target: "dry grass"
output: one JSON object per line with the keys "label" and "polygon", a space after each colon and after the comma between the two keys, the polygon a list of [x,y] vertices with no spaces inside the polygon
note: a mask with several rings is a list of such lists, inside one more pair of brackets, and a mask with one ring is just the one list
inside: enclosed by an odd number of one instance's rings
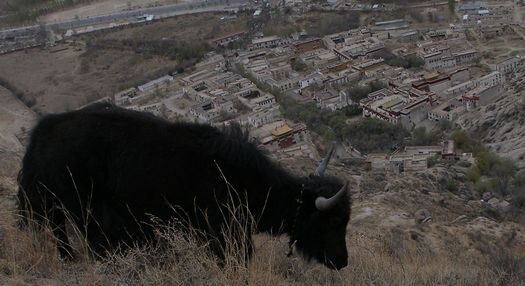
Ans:
{"label": "dry grass", "polygon": [[141,25],[129,27],[96,34],[94,38],[99,39],[126,40],[143,40],[152,41],[173,40],[187,42],[204,41],[249,29],[248,24],[249,17],[244,14],[239,14],[237,18],[228,20],[220,20],[220,17],[225,15],[220,13],[196,13],[169,18],[160,20],[147,25]]}
{"label": "dry grass", "polygon": [[[54,239],[49,230],[32,227],[20,230],[15,223],[13,205],[2,205],[0,200],[0,273],[0,285],[525,285],[525,255],[517,253],[522,245],[518,229],[507,236],[498,238],[490,235],[492,228],[499,227],[496,222],[487,223],[488,219],[477,219],[469,225],[455,226],[437,222],[427,225],[411,226],[386,226],[379,221],[367,222],[359,218],[359,200],[354,201],[355,219],[350,224],[347,239],[349,254],[349,266],[339,271],[330,270],[318,263],[306,261],[295,253],[292,257],[285,256],[288,249],[287,236],[275,237],[264,234],[254,234],[255,252],[250,261],[245,261],[245,245],[232,238],[238,236],[245,237],[244,230],[247,222],[253,222],[253,217],[242,207],[230,207],[228,211],[235,216],[228,220],[229,226],[222,231],[226,236],[226,260],[222,261],[209,251],[208,245],[200,240],[197,230],[185,228],[174,222],[167,225],[156,225],[156,241],[147,245],[134,247],[126,251],[114,252],[101,259],[94,259],[88,251],[80,251],[75,261],[69,262],[59,259]],[[75,230],[68,229],[74,249],[87,250],[86,243]],[[468,231],[473,227],[479,227],[474,231]],[[518,250],[515,254],[512,249]]]}
{"label": "dry grass", "polygon": [[60,260],[50,231],[37,231],[33,228],[22,230],[7,222],[12,214],[4,213],[0,233],[0,284],[25,285],[63,284],[72,285],[261,285],[523,285],[523,260],[502,249],[484,255],[468,250],[451,255],[442,255],[409,237],[404,232],[394,229],[389,233],[351,233],[348,238],[349,252],[349,266],[339,272],[329,270],[320,264],[307,262],[299,257],[286,258],[287,243],[285,237],[255,236],[256,252],[249,263],[245,263],[239,250],[243,246],[228,241],[226,262],[222,263],[208,251],[207,247],[175,224],[157,228],[157,241],[149,245],[110,255],[101,260],[95,260],[86,252],[79,254],[79,259],[74,262],[67,262]]}
{"label": "dry grass", "polygon": [[155,76],[166,68],[175,67],[177,62],[164,57],[155,57],[147,58],[129,51],[105,51],[99,54],[87,54],[84,50],[78,51],[71,47],[67,50],[56,53],[51,53],[47,50],[38,48],[1,55],[0,60],[2,67],[0,71],[0,77],[25,94],[26,98],[36,101],[32,109],[46,113],[62,112],[73,109],[105,96],[111,96],[120,90],[122,83],[127,82],[136,82],[148,77]]}

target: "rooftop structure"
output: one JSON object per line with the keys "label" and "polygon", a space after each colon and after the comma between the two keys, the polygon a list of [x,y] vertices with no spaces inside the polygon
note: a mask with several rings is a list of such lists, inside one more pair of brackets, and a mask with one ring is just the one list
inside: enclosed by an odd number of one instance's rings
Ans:
{"label": "rooftop structure", "polygon": [[495,64],[495,70],[500,72],[501,74],[506,75],[511,73],[515,71],[525,64],[525,57],[521,56],[515,56],[517,57],[512,57],[499,62]]}
{"label": "rooftop structure", "polygon": [[463,12],[475,12],[481,9],[482,7],[481,2],[479,1],[473,1],[471,2],[463,3],[458,6],[458,11]]}
{"label": "rooftop structure", "polygon": [[225,46],[230,43],[239,40],[248,32],[243,30],[244,31],[240,31],[232,33],[210,40],[209,43],[210,45],[219,46]]}
{"label": "rooftop structure", "polygon": [[301,42],[293,44],[295,54],[301,54],[307,52],[308,52],[319,49],[325,48],[325,45],[322,39],[316,38],[318,39],[314,39]]}
{"label": "rooftop structure", "polygon": [[174,78],[172,76],[166,75],[146,83],[137,87],[139,91],[143,92],[150,91],[154,90],[158,88],[167,86],[170,82],[172,82]]}
{"label": "rooftop structure", "polygon": [[363,109],[363,117],[371,117],[390,122],[395,124],[400,123],[408,128],[412,128],[414,125],[427,118],[427,113],[430,109],[433,103],[432,94],[422,93],[416,90],[409,89],[407,90],[397,89],[399,88],[389,89],[385,88],[372,93],[360,101],[360,105]]}
{"label": "rooftop structure", "polygon": [[253,50],[257,49],[270,48],[274,48],[287,43],[289,41],[278,36],[269,36],[267,37],[260,38],[254,39],[252,41],[252,45],[251,45]]}
{"label": "rooftop structure", "polygon": [[462,24],[471,27],[478,27],[488,25],[507,25],[512,22],[513,14],[513,10],[512,6],[504,6],[504,5],[481,7],[483,6],[473,5],[472,9],[465,9],[458,12],[463,13],[462,20]]}
{"label": "rooftop structure", "polygon": [[443,141],[441,145],[421,146],[406,146],[403,150],[399,149],[391,154],[383,153],[374,153],[367,155],[366,160],[372,170],[391,171],[402,173],[405,172],[426,170],[429,167],[428,162],[429,158],[436,157],[445,160],[457,157],[453,140]]}
{"label": "rooftop structure", "polygon": [[450,88],[451,84],[450,77],[448,74],[436,72],[431,72],[433,73],[428,73],[424,75],[422,79],[411,83],[412,87],[422,91],[431,92],[429,91],[435,92],[439,92],[446,89]]}
{"label": "rooftop structure", "polygon": [[343,46],[342,48],[336,50],[334,49],[337,53],[342,54],[348,57],[354,58],[354,59],[361,56],[365,56],[373,52],[384,48],[385,46],[383,42],[378,39],[374,37],[370,37],[360,41],[352,43],[353,44]]}
{"label": "rooftop structure", "polygon": [[408,28],[410,25],[403,19],[396,19],[394,20],[376,22],[374,26],[375,31],[376,30],[381,30],[385,31],[392,30]]}
{"label": "rooftop structure", "polygon": [[[420,43],[420,47],[418,54],[425,62],[425,68],[429,70],[448,71],[454,70],[461,66],[473,63],[479,58],[479,54],[476,49],[471,48],[469,43],[465,48],[465,43],[457,40],[453,41],[437,42]],[[451,47],[452,42],[454,42],[454,51]]]}
{"label": "rooftop structure", "polygon": [[433,108],[428,114],[428,118],[434,121],[447,120],[452,122],[455,119],[466,110],[462,103],[456,99],[446,101]]}
{"label": "rooftop structure", "polygon": [[328,49],[340,48],[346,45],[351,45],[352,43],[365,40],[367,38],[372,37],[372,33],[369,29],[364,27],[359,28],[324,36],[323,41]]}
{"label": "rooftop structure", "polygon": [[471,110],[479,106],[484,106],[494,102],[498,98],[502,95],[500,90],[502,90],[501,85],[495,85],[491,86],[479,86],[467,92],[461,97],[466,109]]}

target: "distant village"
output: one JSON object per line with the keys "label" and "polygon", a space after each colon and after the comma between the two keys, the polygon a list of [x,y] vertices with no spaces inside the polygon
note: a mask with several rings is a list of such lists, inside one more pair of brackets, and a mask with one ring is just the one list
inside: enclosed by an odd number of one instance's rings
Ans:
{"label": "distant village", "polygon": [[[474,32],[476,38],[486,40],[505,34],[515,33],[523,38],[524,23],[512,23],[512,7],[480,1],[461,1],[455,8],[457,21],[444,28],[435,29],[429,28],[421,29],[403,19],[373,22],[369,25],[319,37],[312,36],[305,32],[297,32],[288,37],[240,31],[211,40],[209,44],[225,52],[210,52],[189,72],[168,74],[144,84],[121,91],[111,97],[101,99],[129,109],[149,112],[167,119],[206,123],[219,126],[236,122],[249,128],[254,141],[277,154],[318,158],[309,131],[304,124],[287,120],[282,116],[277,96],[286,96],[303,103],[312,101],[320,109],[334,111],[350,106],[362,108],[362,116],[401,125],[409,130],[419,126],[431,127],[443,121],[454,122],[457,117],[472,110],[495,102],[508,87],[504,84],[511,77],[523,77],[525,54],[516,54],[489,64],[489,69],[470,68],[478,65],[483,52],[469,42],[467,34]],[[429,157],[473,159],[467,154],[455,154],[454,142],[447,141],[438,146],[407,147],[392,154],[369,154],[366,159],[372,169],[389,169],[401,172],[426,168]],[[387,4],[344,4],[340,1],[328,2],[322,9],[331,10],[370,10],[391,9]],[[366,85],[381,82],[382,88],[369,93],[366,97],[355,101],[349,91],[350,87]],[[309,8],[310,2],[299,0],[286,0],[277,4],[299,12]],[[417,66],[405,67],[381,56],[387,50],[389,57],[418,62]],[[255,9],[252,17],[259,17],[262,11],[275,4],[264,2]],[[249,41],[244,49],[231,49],[232,43]],[[244,8],[228,7],[231,17]],[[342,146],[349,152],[361,156],[352,146]],[[143,16],[140,21],[151,21],[152,17]],[[79,31],[68,31],[69,36]]]}

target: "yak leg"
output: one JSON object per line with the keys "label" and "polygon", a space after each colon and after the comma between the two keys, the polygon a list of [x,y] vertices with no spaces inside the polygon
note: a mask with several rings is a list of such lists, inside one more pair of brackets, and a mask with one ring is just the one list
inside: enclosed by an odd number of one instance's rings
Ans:
{"label": "yak leg", "polygon": [[112,232],[113,232],[112,228],[119,227],[119,224],[114,222],[114,213],[110,213],[104,202],[99,201],[93,204],[95,206],[91,209],[91,213],[85,225],[84,235],[89,245],[91,251],[97,255],[102,256],[115,245],[115,239]]}
{"label": "yak leg", "polygon": [[[104,202],[98,202],[93,210],[92,219],[88,225],[87,238],[93,251],[99,255],[104,255],[105,252],[117,249],[120,243],[127,246],[132,246],[136,243],[139,243],[146,239],[148,229],[141,229],[138,222],[136,220],[128,211],[119,209],[117,205]],[[150,236],[154,236],[152,232]]]}
{"label": "yak leg", "polygon": [[70,259],[74,258],[73,250],[69,242],[66,229],[66,218],[64,214],[61,210],[54,210],[50,215],[49,220],[50,226],[55,237],[57,241],[57,246],[60,256],[64,259]]}
{"label": "yak leg", "polygon": [[89,244],[91,251],[97,255],[104,256],[105,252],[109,250],[110,248],[109,244],[108,239],[104,232],[98,224],[92,222],[88,225],[87,229],[86,238]]}
{"label": "yak leg", "polygon": [[62,210],[57,208],[53,200],[47,200],[45,193],[43,193],[36,189],[32,189],[27,191],[19,191],[18,195],[19,211],[21,218],[19,221],[19,226],[23,228],[34,224],[39,227],[43,227],[48,224],[54,236],[55,236],[57,248],[61,257],[65,259],[69,259],[73,258],[73,251],[68,239],[65,224],[65,216]]}

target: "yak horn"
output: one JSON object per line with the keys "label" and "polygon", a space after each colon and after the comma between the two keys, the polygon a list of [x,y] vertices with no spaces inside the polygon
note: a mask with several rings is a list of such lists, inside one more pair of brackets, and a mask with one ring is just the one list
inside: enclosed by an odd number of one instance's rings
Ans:
{"label": "yak horn", "polygon": [[335,195],[328,199],[321,197],[316,198],[315,203],[316,208],[320,211],[327,211],[331,209],[343,198],[344,198],[347,191],[348,181],[343,185],[343,186]]}
{"label": "yak horn", "polygon": [[333,153],[335,146],[335,142],[333,142],[330,148],[328,153],[325,157],[320,163],[319,165],[314,172],[314,176],[322,177],[323,176],[326,169],[329,161]]}

